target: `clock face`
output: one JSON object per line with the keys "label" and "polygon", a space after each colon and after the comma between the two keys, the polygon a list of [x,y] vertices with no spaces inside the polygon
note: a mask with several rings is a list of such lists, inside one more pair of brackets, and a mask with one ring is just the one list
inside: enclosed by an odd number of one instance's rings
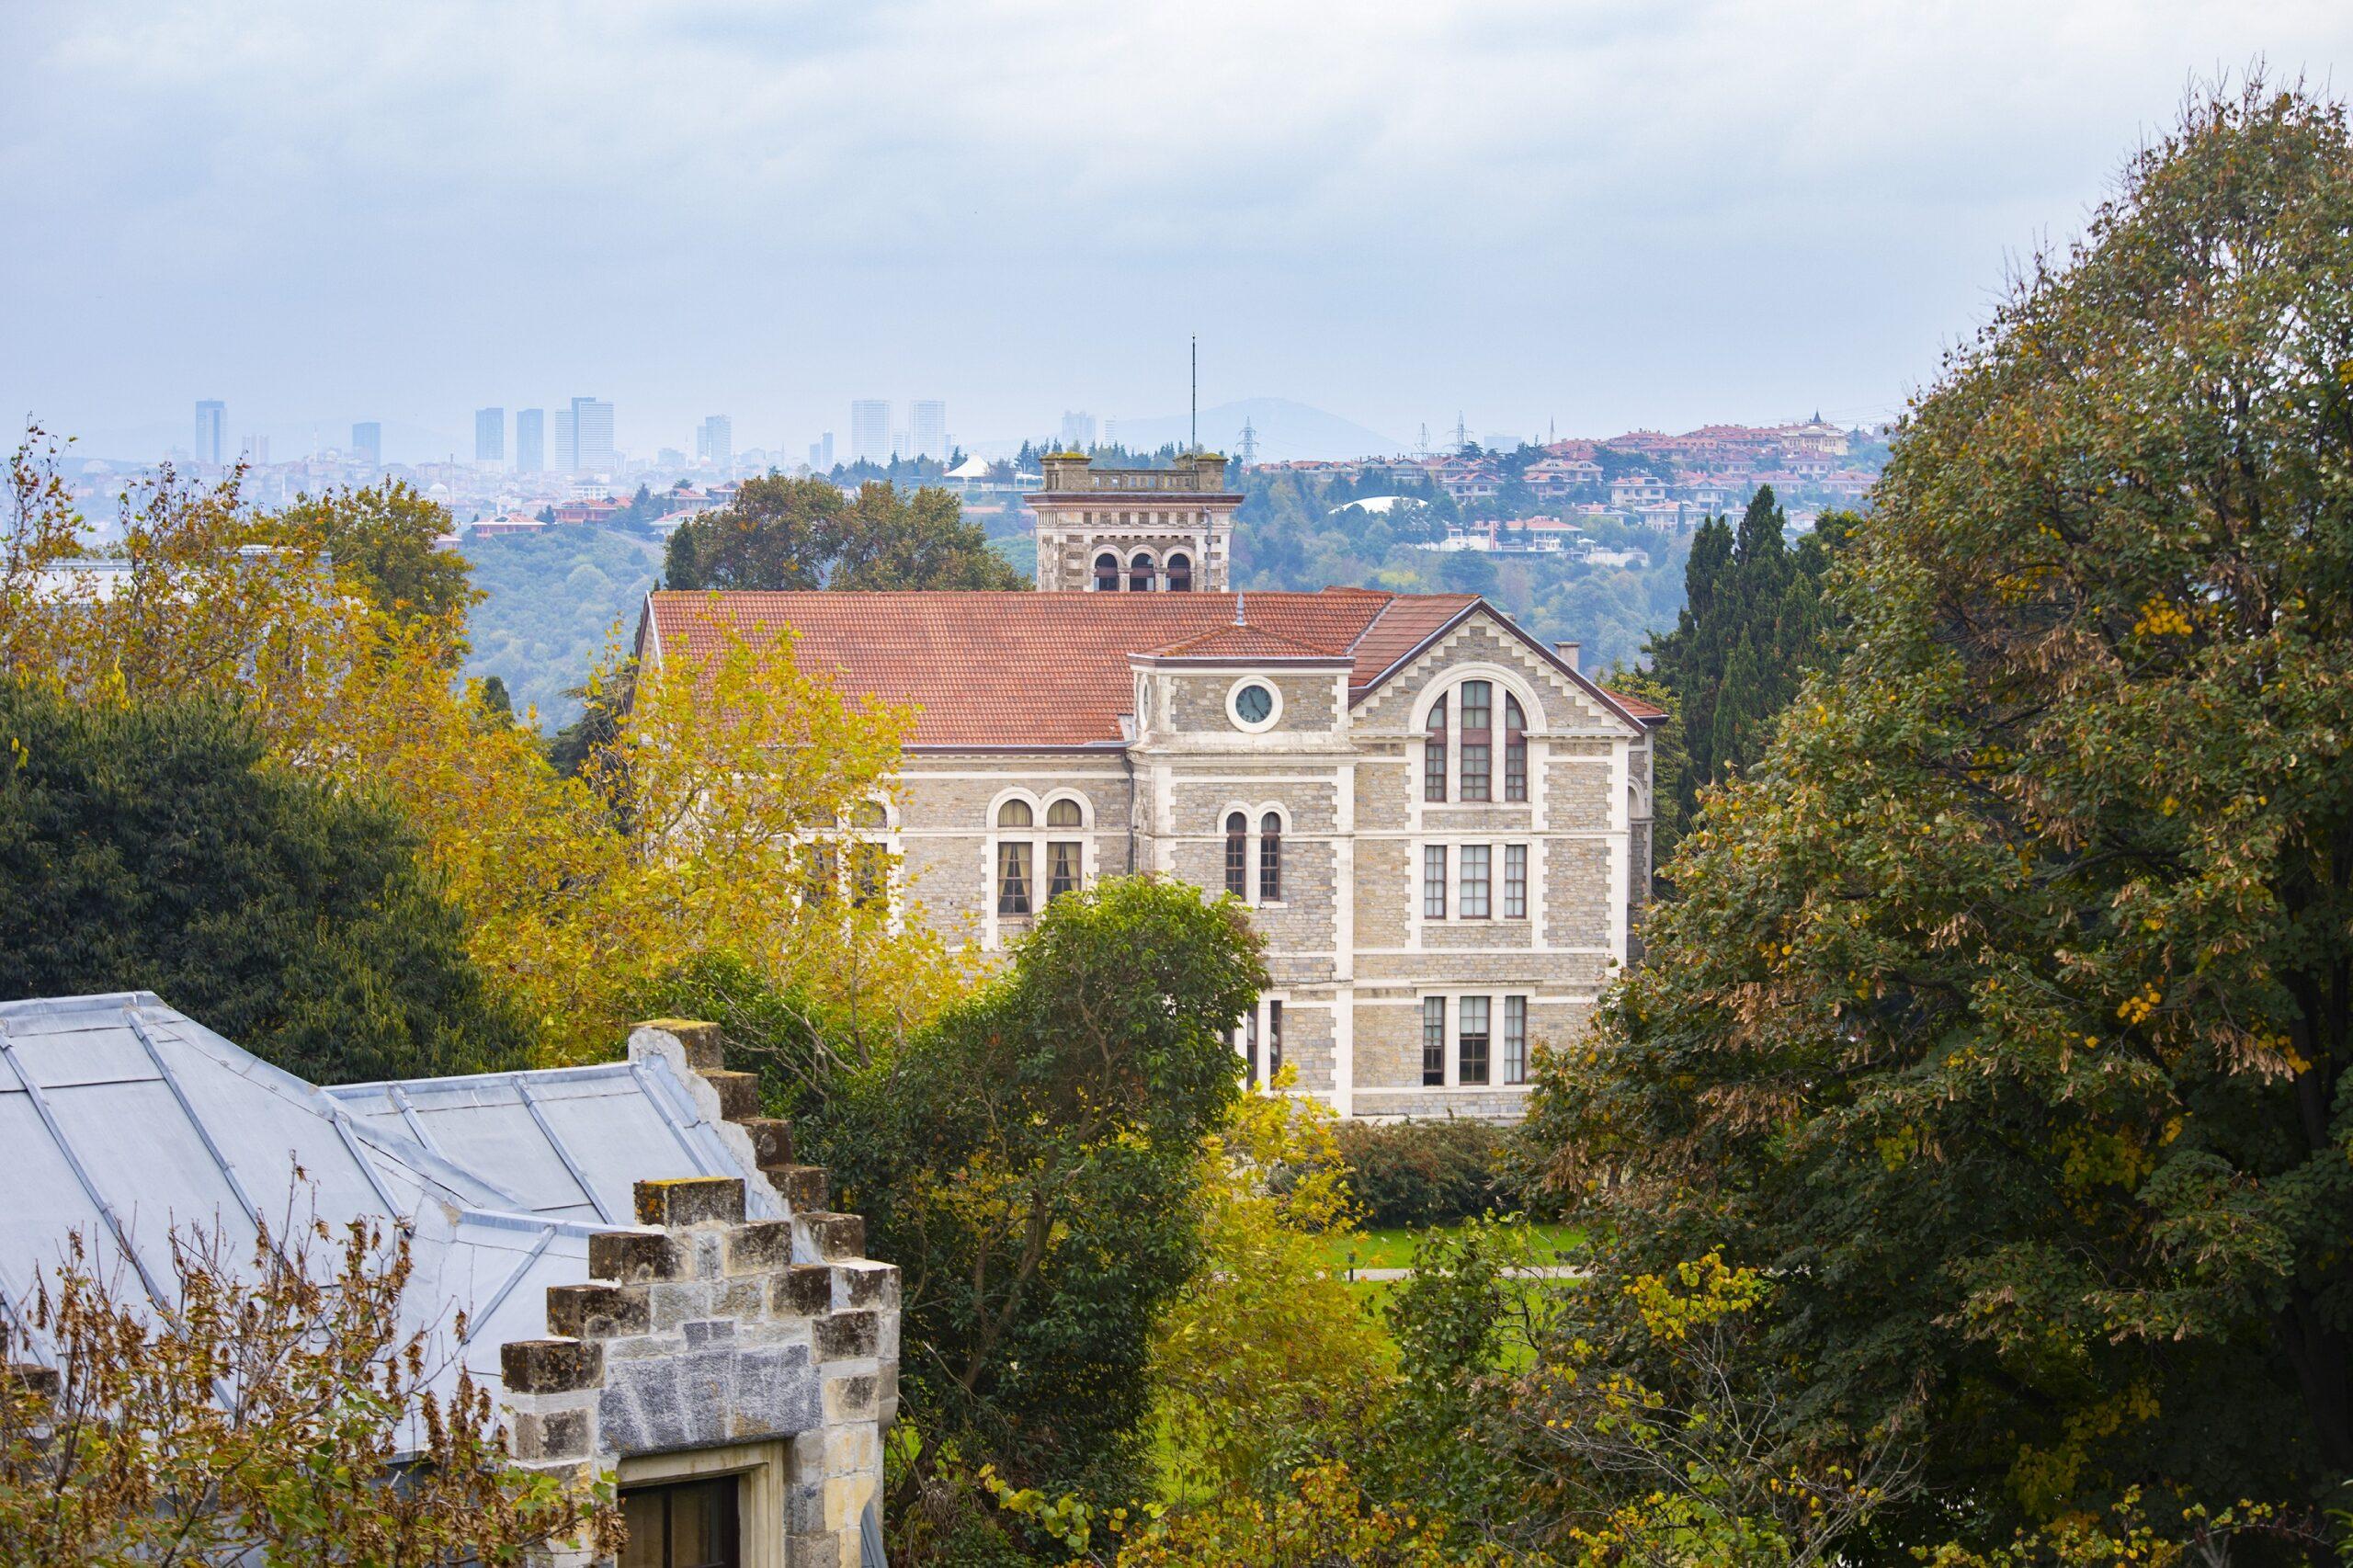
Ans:
{"label": "clock face", "polygon": [[1272,694],[1265,686],[1254,684],[1242,688],[1235,696],[1235,711],[1245,723],[1253,724],[1262,723],[1269,717],[1273,709]]}

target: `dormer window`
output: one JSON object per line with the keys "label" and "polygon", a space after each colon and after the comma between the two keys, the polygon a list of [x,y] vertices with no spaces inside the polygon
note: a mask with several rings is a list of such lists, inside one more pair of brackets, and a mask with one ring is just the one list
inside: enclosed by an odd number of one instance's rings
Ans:
{"label": "dormer window", "polygon": [[1423,748],[1423,801],[1439,803],[1449,800],[1449,773],[1453,772],[1454,799],[1466,803],[1524,802],[1529,799],[1526,713],[1520,700],[1507,689],[1502,693],[1502,793],[1496,793],[1496,682],[1473,678],[1438,697],[1426,718]]}

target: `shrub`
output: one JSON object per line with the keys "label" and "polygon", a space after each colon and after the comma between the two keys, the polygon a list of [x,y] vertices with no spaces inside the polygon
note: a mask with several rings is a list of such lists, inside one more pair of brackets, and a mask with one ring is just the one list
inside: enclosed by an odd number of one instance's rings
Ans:
{"label": "shrub", "polygon": [[1525,1208],[1525,1195],[1503,1167],[1506,1133],[1489,1122],[1449,1118],[1444,1120],[1344,1124],[1339,1132],[1339,1148],[1351,1171],[1350,1186],[1370,1227],[1399,1227],[1452,1223],[1491,1210],[1508,1210]]}

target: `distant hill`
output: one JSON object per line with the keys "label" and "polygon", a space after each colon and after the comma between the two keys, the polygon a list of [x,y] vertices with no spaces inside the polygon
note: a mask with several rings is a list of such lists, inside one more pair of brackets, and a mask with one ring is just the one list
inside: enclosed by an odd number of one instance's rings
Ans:
{"label": "distant hill", "polygon": [[[1325,411],[1285,398],[1256,397],[1220,404],[1201,411],[1199,438],[1207,449],[1237,454],[1245,419],[1255,427],[1259,460],[1392,455],[1405,450],[1405,443]],[[1133,449],[1149,449],[1189,439],[1190,416],[1182,414],[1143,418],[1120,417],[1106,437]]]}
{"label": "distant hill", "polygon": [[465,674],[503,677],[519,717],[528,704],[537,704],[541,729],[551,731],[577,715],[579,703],[562,693],[582,684],[605,652],[616,622],[624,640],[633,633],[642,597],[660,573],[663,545],[652,538],[578,525],[469,541],[464,547],[475,585],[489,596],[470,617],[471,653]]}

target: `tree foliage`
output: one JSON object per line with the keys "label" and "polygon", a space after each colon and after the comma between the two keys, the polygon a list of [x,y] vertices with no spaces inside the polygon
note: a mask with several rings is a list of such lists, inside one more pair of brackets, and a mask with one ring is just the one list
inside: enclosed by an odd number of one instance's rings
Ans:
{"label": "tree foliage", "polygon": [[483,597],[471,583],[466,562],[437,542],[452,527],[449,512],[402,480],[389,479],[374,485],[320,497],[301,497],[273,519],[274,528],[293,543],[319,551],[346,579],[362,586],[377,610],[399,619],[446,620],[460,615]]}
{"label": "tree foliage", "polygon": [[[1594,1049],[1548,1057],[1534,1126],[1558,1183],[1605,1216],[1629,1265],[1653,1272],[1719,1244],[1734,1264],[1770,1270],[1784,1296],[1762,1353],[1807,1370],[1791,1430],[1850,1437],[1886,1419],[1927,1370],[1927,1477],[1982,1549],[2022,1524],[2103,1507],[2136,1483],[2181,1502],[2309,1502],[2353,1472],[2353,153],[2342,109],[2258,83],[2192,106],[2179,129],[2140,156],[2069,257],[2040,262],[1911,415],[1836,588],[1851,628],[1839,668],[1807,683],[1754,771],[1715,797],[1671,869],[1681,896],[1651,917],[1649,963],[1611,997]],[[1938,1540],[1919,1517],[1883,1521],[1895,1539]]]}
{"label": "tree foliage", "polygon": [[960,501],[945,489],[929,486],[904,492],[888,482],[869,481],[851,497],[828,480],[772,474],[745,481],[731,506],[688,521],[671,535],[663,580],[673,589],[1016,589],[1028,586],[990,546],[981,527],[962,521]]}
{"label": "tree foliage", "polygon": [[1658,848],[1662,857],[1672,848],[1679,825],[1697,812],[1699,793],[1757,762],[1779,714],[1793,697],[1806,667],[1823,657],[1829,618],[1821,594],[1824,575],[1849,521],[1834,516],[1791,548],[1785,540],[1786,516],[1768,485],[1758,488],[1735,529],[1723,517],[1705,520],[1694,537],[1686,566],[1686,600],[1674,630],[1650,642],[1654,678],[1670,692],[1683,754],[1671,803],[1662,798]]}
{"label": "tree foliage", "polygon": [[845,1204],[866,1216],[870,1251],[902,1268],[904,1322],[902,1373],[909,1415],[933,1436],[969,1435],[973,1449],[1019,1484],[1058,1483],[1101,1495],[1134,1495],[1153,1334],[1165,1310],[1200,1266],[1199,1149],[1237,1096],[1238,1065],[1229,1031],[1266,983],[1257,940],[1238,906],[1179,884],[1118,877],[1051,901],[1004,974],[848,1079],[811,1131]]}
{"label": "tree foliage", "polygon": [[399,1301],[412,1270],[408,1240],[357,1221],[339,1235],[289,1209],[287,1224],[259,1232],[245,1256],[219,1230],[182,1229],[171,1236],[168,1312],[118,1289],[123,1270],[102,1267],[77,1233],[25,1315],[52,1347],[57,1371],[11,1362],[16,1331],[0,1325],[0,1545],[9,1562],[158,1568],[239,1561],[267,1564],[396,1563],[431,1567],[517,1561],[552,1540],[612,1555],[623,1545],[622,1523],[608,1483],[566,1483],[511,1465],[490,1395],[461,1368],[441,1391],[436,1334],[403,1326]]}
{"label": "tree foliage", "polygon": [[467,952],[465,924],[422,866],[416,835],[388,808],[336,793],[267,762],[259,738],[220,702],[199,699],[85,707],[17,681],[0,687],[0,995],[32,996],[148,989],[261,1055],[318,1083],[509,1069],[528,1064],[531,1030],[484,980]]}

